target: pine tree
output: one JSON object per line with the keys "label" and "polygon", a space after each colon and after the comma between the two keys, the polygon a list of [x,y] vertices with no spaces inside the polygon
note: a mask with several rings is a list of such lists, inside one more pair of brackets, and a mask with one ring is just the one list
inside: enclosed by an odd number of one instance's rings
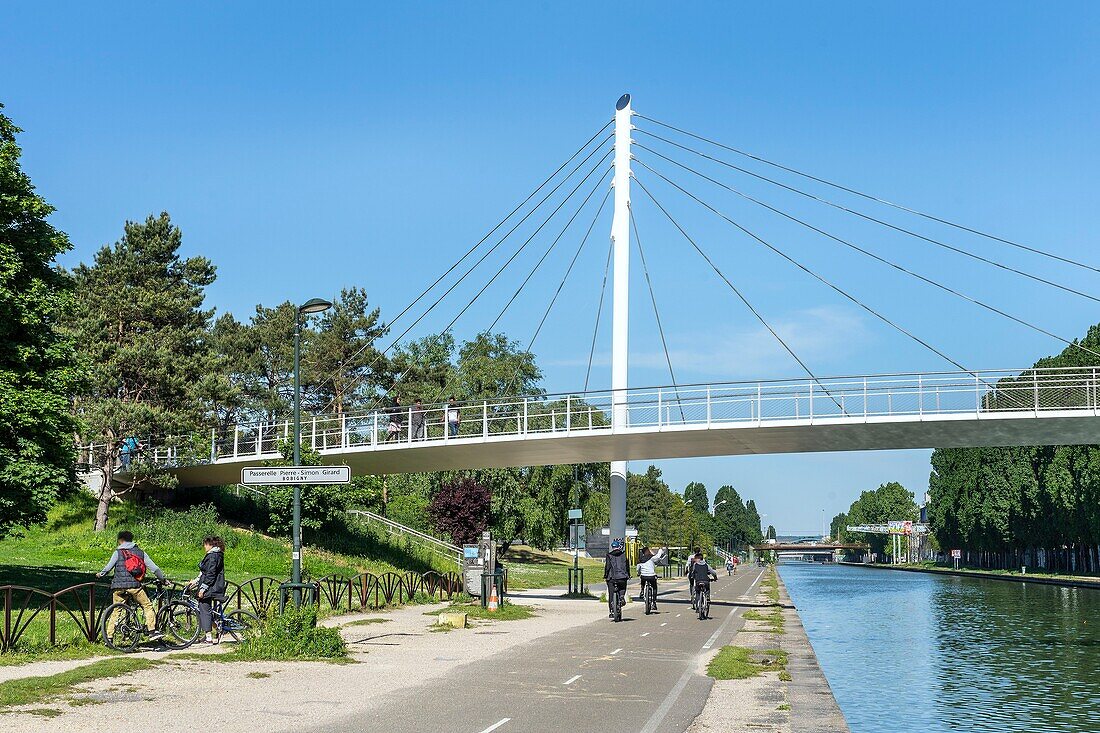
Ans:
{"label": "pine tree", "polygon": [[72,328],[80,353],[90,365],[90,389],[75,405],[85,424],[85,441],[99,446],[96,456],[104,476],[95,523],[96,530],[106,529],[110,503],[114,498],[150,481],[163,483],[170,480],[165,474],[151,472],[139,453],[122,483],[114,475],[120,464],[123,441],[132,437],[146,444],[151,437],[161,443],[172,436],[185,435],[209,422],[213,396],[224,390],[223,366],[211,347],[209,333],[212,311],[203,308],[204,290],[215,279],[215,268],[205,257],[180,258],[182,234],[165,212],[142,223],[126,222],[122,240],[97,252],[92,266],[81,265],[75,269],[76,295]]}
{"label": "pine tree", "polygon": [[70,248],[67,236],[46,222],[54,209],[38,194],[20,164],[21,151],[15,140],[19,130],[8,117],[0,113],[0,535],[15,525],[26,526],[42,519],[59,494],[75,484],[73,436],[76,430],[69,403],[81,380],[70,341],[57,329],[71,298],[71,282],[53,265],[54,257]]}

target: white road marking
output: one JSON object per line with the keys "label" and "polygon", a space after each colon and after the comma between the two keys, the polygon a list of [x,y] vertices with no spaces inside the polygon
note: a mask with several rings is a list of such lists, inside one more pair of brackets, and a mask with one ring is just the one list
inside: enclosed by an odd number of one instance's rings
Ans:
{"label": "white road marking", "polygon": [[642,637],[646,637],[650,635],[650,632],[646,632],[641,634]]}
{"label": "white road marking", "polygon": [[611,655],[615,655],[622,651],[622,649],[621,648],[617,648],[611,652]]}
{"label": "white road marking", "polygon": [[674,704],[688,682],[694,674],[694,670],[689,667],[681,676],[675,685],[651,717],[640,733],[654,733],[658,728]]}
{"label": "white road marking", "polygon": [[490,733],[495,730],[499,728],[512,719],[506,717],[485,729],[484,729],[478,733]]}
{"label": "white road marking", "polygon": [[575,676],[564,682],[563,685],[569,685],[581,678],[581,675],[575,675]]}
{"label": "white road marking", "polygon": [[667,622],[664,622],[659,625],[662,627],[663,627],[667,625]]}
{"label": "white road marking", "polygon": [[711,648],[719,636],[726,628],[736,613],[738,609],[732,609],[726,618],[702,648],[704,651]]}
{"label": "white road marking", "polygon": [[679,614],[676,614],[676,616],[677,618],[681,617],[681,614],[677,613]]}

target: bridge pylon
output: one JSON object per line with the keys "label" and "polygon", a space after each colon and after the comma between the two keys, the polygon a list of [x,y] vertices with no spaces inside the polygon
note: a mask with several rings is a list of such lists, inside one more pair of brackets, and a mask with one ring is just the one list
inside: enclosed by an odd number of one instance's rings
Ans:
{"label": "bridge pylon", "polygon": [[[612,343],[612,431],[617,432],[626,428],[628,423],[627,395],[628,383],[628,344],[630,229],[630,204],[632,108],[630,94],[623,94],[616,104],[614,148],[614,210],[611,233],[614,266],[613,289]],[[625,537],[626,521],[627,461],[612,461],[610,465],[610,534],[612,538]]]}

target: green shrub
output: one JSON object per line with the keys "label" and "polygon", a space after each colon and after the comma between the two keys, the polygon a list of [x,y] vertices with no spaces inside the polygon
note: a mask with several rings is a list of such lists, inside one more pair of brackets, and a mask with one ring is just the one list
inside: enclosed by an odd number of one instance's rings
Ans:
{"label": "green shrub", "polygon": [[317,609],[312,606],[294,607],[289,605],[282,613],[272,611],[261,625],[260,633],[243,641],[236,653],[242,659],[267,660],[323,659],[344,659],[347,655],[346,644],[337,629],[317,626]]}

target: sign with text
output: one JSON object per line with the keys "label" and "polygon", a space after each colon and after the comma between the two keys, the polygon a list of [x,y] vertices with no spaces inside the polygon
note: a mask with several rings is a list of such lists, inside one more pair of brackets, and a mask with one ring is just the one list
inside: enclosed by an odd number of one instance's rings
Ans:
{"label": "sign with text", "polygon": [[568,512],[568,520],[582,519],[582,509],[569,509]]}
{"label": "sign with text", "polygon": [[951,549],[951,557],[954,559],[961,559],[961,550],[957,549],[953,549],[952,551]]}
{"label": "sign with text", "polygon": [[912,532],[913,522],[909,521],[888,521],[888,532],[892,535],[904,535],[909,536]]}
{"label": "sign with text", "polygon": [[351,477],[350,466],[297,466],[295,467],[274,467],[268,468],[250,467],[242,468],[241,475],[241,483],[245,485],[281,485],[304,484],[343,484],[350,483]]}

